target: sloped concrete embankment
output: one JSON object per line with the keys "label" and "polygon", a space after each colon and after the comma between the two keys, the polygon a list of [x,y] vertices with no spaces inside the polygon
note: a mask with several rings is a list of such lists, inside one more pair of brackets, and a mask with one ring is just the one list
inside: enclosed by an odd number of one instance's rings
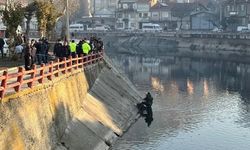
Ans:
{"label": "sloped concrete embankment", "polygon": [[122,135],[137,118],[137,112],[135,105],[141,98],[131,83],[111,65],[104,62],[87,68],[85,70],[78,70],[55,79],[51,82],[37,86],[33,89],[26,89],[19,93],[8,96],[2,100],[0,111],[0,150],[7,150],[14,149],[21,150],[69,149],[76,150],[92,150],[90,149],[99,150],[108,149],[112,143],[116,140],[118,136]]}

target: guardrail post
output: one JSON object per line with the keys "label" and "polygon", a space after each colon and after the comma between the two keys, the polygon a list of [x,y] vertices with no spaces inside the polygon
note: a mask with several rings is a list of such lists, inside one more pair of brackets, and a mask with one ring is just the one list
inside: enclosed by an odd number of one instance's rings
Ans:
{"label": "guardrail post", "polygon": [[78,63],[79,59],[78,55],[76,55],[75,59],[76,59],[75,64],[75,66],[76,64],[75,69],[78,69],[79,61]]}
{"label": "guardrail post", "polygon": [[81,67],[79,68],[83,68],[83,60],[84,62],[83,58],[84,59],[82,54],[81,54],[78,60],[79,64],[78,63],[78,68]]}
{"label": "guardrail post", "polygon": [[52,80],[53,74],[53,61],[50,61],[49,64],[49,76],[47,78],[50,80]]}
{"label": "guardrail post", "polygon": [[62,73],[65,74],[66,74],[67,69],[67,65],[66,58],[64,56],[63,61],[64,64]]}
{"label": "guardrail post", "polygon": [[8,73],[7,71],[4,71],[3,74],[4,77],[5,75],[5,79],[2,80],[1,85],[3,88],[2,92],[1,90],[0,93],[0,98],[2,99],[4,97],[7,87]]}
{"label": "guardrail post", "polygon": [[45,64],[41,64],[42,71],[41,69],[40,72],[40,77],[43,77],[37,81],[40,83],[43,83],[44,79],[44,70]]}
{"label": "guardrail post", "polygon": [[93,52],[91,55],[91,64],[94,64],[95,62],[95,54]]}
{"label": "guardrail post", "polygon": [[87,57],[87,61],[88,61],[87,65],[90,65],[91,63],[91,54],[89,55],[88,53]]}
{"label": "guardrail post", "polygon": [[19,74],[17,78],[17,82],[19,82],[19,85],[15,87],[14,88],[16,92],[19,92],[22,86],[23,78],[25,74],[25,69],[23,67],[19,67],[18,70],[18,74]]}
{"label": "guardrail post", "polygon": [[29,83],[28,82],[28,87],[31,88],[33,87],[33,83],[35,82],[36,74],[37,69],[36,71],[36,66],[34,63],[32,67],[33,68],[33,72],[31,74],[32,81]]}
{"label": "guardrail post", "polygon": [[58,71],[55,73],[55,77],[58,77],[59,75],[59,61],[60,63],[59,59],[56,60],[55,71]]}
{"label": "guardrail post", "polygon": [[71,72],[72,70],[72,56],[70,56],[69,58],[69,62],[68,65],[69,63],[68,70],[67,71]]}
{"label": "guardrail post", "polygon": [[84,68],[88,60],[87,57],[87,55],[83,55],[83,66]]}

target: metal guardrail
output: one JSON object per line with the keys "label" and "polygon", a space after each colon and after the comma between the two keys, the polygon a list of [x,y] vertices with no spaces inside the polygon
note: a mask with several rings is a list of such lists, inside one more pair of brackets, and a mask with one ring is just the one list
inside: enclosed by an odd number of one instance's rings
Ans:
{"label": "metal guardrail", "polygon": [[53,62],[53,61],[49,62],[47,65],[43,64],[38,67],[37,65],[33,65],[31,70],[26,71],[23,67],[18,67],[17,72],[13,72],[13,70],[10,74],[7,70],[3,71],[3,73],[0,77],[0,99],[3,99],[7,92],[12,90],[13,88],[15,92],[19,92],[26,84],[29,88],[33,88],[35,83],[38,82],[38,84],[43,84],[45,79],[51,80],[56,77],[59,77],[61,73],[65,74],[72,71],[73,69],[77,70],[75,69],[83,68],[89,65],[94,64],[103,60],[103,51],[96,53],[85,56],[72,58],[71,55],[68,59],[64,57],[62,61],[57,60]]}

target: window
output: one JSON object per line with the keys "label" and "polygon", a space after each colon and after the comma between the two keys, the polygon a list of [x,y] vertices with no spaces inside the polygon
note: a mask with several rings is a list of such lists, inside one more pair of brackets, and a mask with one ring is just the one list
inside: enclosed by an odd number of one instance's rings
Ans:
{"label": "window", "polygon": [[143,13],[143,18],[147,18],[148,17],[148,13]]}
{"label": "window", "polygon": [[136,18],[136,14],[132,13],[131,15],[130,13],[130,18]]}
{"label": "window", "polygon": [[227,9],[228,13],[230,10],[230,6],[228,4]]}
{"label": "window", "polygon": [[136,23],[132,23],[130,24],[131,28],[135,28],[136,27]]}
{"label": "window", "polygon": [[117,28],[123,28],[123,23],[117,23]]}
{"label": "window", "polygon": [[245,6],[243,5],[241,5],[241,11],[244,11],[245,10]]}
{"label": "window", "polygon": [[139,18],[142,18],[142,13],[139,13]]}
{"label": "window", "polygon": [[235,11],[235,6],[232,6],[232,11]]}
{"label": "window", "polygon": [[127,4],[123,4],[123,7],[121,8],[128,9],[128,5]]}
{"label": "window", "polygon": [[137,5],[135,4],[133,4],[133,9],[137,9]]}
{"label": "window", "polygon": [[163,12],[162,15],[163,18],[167,18],[168,16],[168,12]]}
{"label": "window", "polygon": [[122,16],[122,13],[118,13],[117,16],[118,18],[122,18],[123,14]]}
{"label": "window", "polygon": [[133,8],[133,4],[128,4],[128,8],[132,10]]}
{"label": "window", "polygon": [[158,17],[158,13],[157,12],[153,12],[152,15],[154,17]]}

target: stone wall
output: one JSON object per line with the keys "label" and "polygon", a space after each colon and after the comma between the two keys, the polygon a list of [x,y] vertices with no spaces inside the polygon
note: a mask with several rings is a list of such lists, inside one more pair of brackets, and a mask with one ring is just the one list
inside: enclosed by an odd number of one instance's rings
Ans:
{"label": "stone wall", "polygon": [[137,118],[137,111],[135,104],[142,99],[128,79],[108,63],[104,62],[87,68],[84,70],[78,70],[55,79],[42,85],[39,85],[32,89],[25,89],[18,93],[9,95],[3,99],[0,108],[0,150],[10,150],[14,149],[21,150],[65,149],[73,149],[71,150],[84,149],[88,150],[93,149],[108,149],[117,138],[118,136],[122,135]]}

